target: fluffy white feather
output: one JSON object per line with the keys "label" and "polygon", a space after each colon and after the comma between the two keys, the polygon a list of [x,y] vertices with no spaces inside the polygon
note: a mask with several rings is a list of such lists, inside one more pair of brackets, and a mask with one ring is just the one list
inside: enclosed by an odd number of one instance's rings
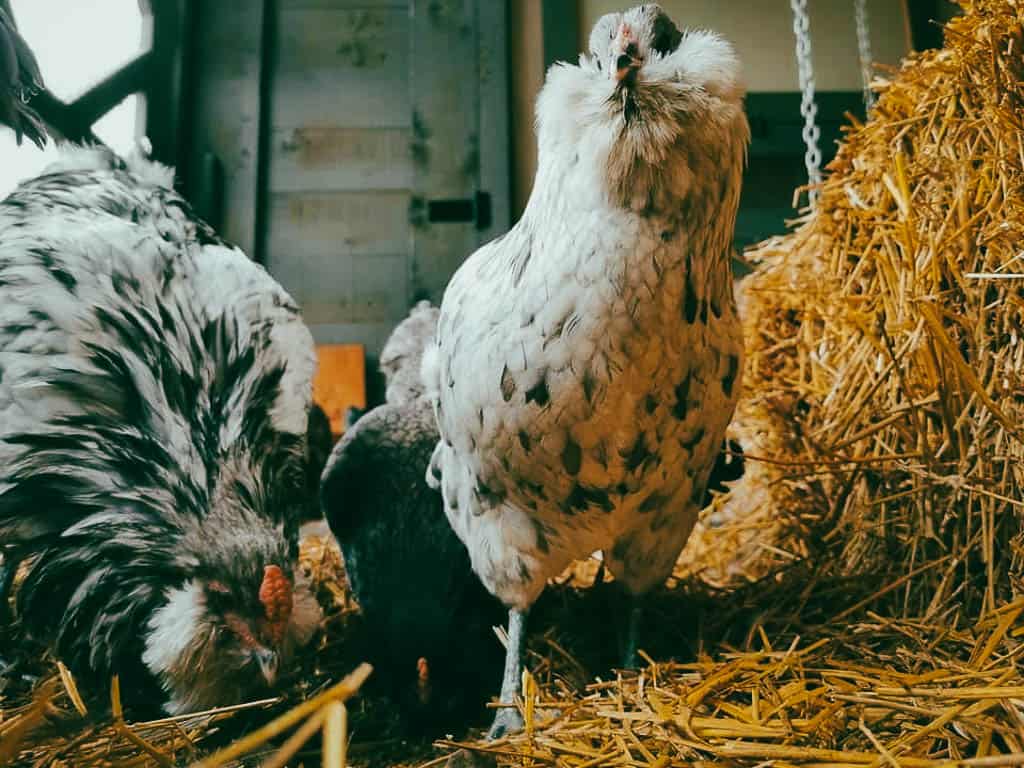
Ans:
{"label": "fluffy white feather", "polygon": [[[613,42],[602,29],[595,29],[590,56],[551,68],[537,104],[539,163],[534,189],[522,219],[508,234],[476,251],[456,273],[443,299],[436,347],[423,358],[422,376],[442,433],[432,461],[452,526],[469,548],[474,568],[488,588],[508,605],[523,610],[568,562],[602,549],[609,568],[635,594],[644,592],[667,577],[694,524],[708,477],[738,397],[742,347],[728,261],[749,131],[743,111],[738,59],[729,43],[709,32],[666,32],[675,47],[658,51],[657,28],[635,53],[645,61],[626,81],[611,76],[606,50]],[[614,34],[623,25],[664,24],[648,6],[601,21]]]}

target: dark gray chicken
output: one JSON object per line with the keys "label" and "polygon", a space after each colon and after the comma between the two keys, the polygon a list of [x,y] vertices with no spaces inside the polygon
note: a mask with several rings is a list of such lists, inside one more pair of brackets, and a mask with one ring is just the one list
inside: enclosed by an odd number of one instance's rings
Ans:
{"label": "dark gray chicken", "polygon": [[433,336],[438,311],[423,302],[395,330],[382,352],[381,367],[387,382],[387,402],[360,417],[338,442],[323,475],[322,505],[332,531],[340,544],[351,586],[363,614],[376,681],[397,701],[410,727],[427,730],[462,724],[466,713],[479,714],[488,688],[487,669],[501,659],[501,649],[490,628],[503,620],[504,610],[473,575],[466,549],[452,531],[444,515],[441,495],[428,487],[423,477],[438,436],[430,404],[420,395],[419,368],[423,348]]}
{"label": "dark gray chicken", "polygon": [[45,126],[41,118],[30,106],[31,97],[45,88],[35,56],[19,33],[12,18],[0,3],[0,123],[14,129],[19,146],[24,135],[41,148],[45,145],[47,138]]}
{"label": "dark gray chicken", "polygon": [[16,592],[17,615],[27,635],[47,643],[75,674],[81,688],[105,700],[112,674],[119,674],[127,703],[144,709],[157,703],[172,714],[234,703],[274,685],[318,624],[319,610],[297,567],[298,525],[304,504],[308,455],[306,437],[314,359],[312,339],[292,300],[266,272],[193,216],[187,203],[172,190],[170,170],[141,159],[124,162],[104,150],[72,150],[48,173],[24,183],[0,205],[0,549],[3,557],[0,599],[4,600],[19,561],[28,569]]}

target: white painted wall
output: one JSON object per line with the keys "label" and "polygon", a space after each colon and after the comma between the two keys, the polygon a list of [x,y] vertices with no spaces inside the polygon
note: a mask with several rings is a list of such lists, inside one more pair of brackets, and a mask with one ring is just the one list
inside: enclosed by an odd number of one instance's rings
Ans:
{"label": "white painted wall", "polygon": [[[788,0],[658,0],[680,26],[710,28],[726,36],[737,48],[743,63],[746,83],[749,91],[796,91],[798,81],[794,53],[795,40],[792,27],[792,16]],[[812,47],[817,85],[820,90],[860,90],[861,80],[852,0],[809,0]],[[871,31],[873,59],[884,64],[897,65],[909,48],[902,0],[867,0]],[[632,3],[621,0],[580,0],[582,46],[596,20],[604,13],[621,10]]]}

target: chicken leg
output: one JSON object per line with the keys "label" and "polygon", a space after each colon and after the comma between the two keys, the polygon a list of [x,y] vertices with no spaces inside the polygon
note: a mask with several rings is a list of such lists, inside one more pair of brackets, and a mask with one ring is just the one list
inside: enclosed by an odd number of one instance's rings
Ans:
{"label": "chicken leg", "polygon": [[[528,610],[509,609],[509,618],[506,657],[500,699],[501,704],[514,704],[516,697],[521,694],[525,632]],[[516,706],[506,706],[498,710],[488,734],[488,740],[496,740],[511,732],[519,730],[523,727],[523,720]]]}
{"label": "chicken leg", "polygon": [[642,611],[642,598],[630,594],[627,598],[625,645],[623,653],[623,669],[633,669],[637,667],[637,659],[639,628]]}

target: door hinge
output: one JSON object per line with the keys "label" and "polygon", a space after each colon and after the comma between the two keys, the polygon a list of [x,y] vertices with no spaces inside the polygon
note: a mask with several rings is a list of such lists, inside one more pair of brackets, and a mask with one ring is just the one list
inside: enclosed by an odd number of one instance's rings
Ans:
{"label": "door hinge", "polygon": [[431,200],[427,202],[427,218],[428,222],[445,223],[459,223],[474,222],[477,229],[482,230],[488,229],[492,223],[491,195],[486,192],[477,192],[473,198]]}

